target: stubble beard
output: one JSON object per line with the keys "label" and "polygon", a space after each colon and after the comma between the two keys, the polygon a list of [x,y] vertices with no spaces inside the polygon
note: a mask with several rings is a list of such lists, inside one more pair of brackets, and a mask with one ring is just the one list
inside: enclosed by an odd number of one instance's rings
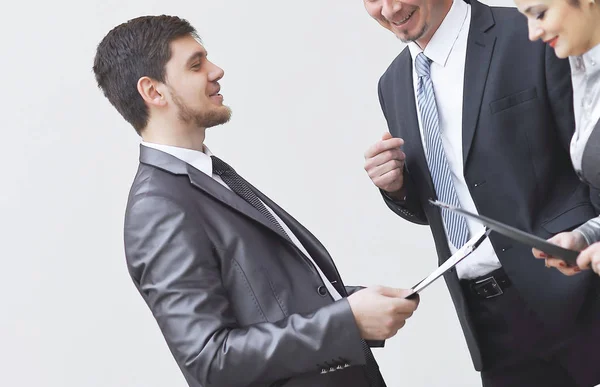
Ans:
{"label": "stubble beard", "polygon": [[178,119],[183,123],[187,125],[192,124],[199,128],[207,128],[227,123],[230,120],[232,112],[229,107],[224,105],[218,106],[213,106],[205,111],[198,111],[191,108],[185,104],[174,90],[171,90],[173,101],[178,108]]}
{"label": "stubble beard", "polygon": [[408,33],[408,31],[402,31],[405,32],[406,37],[402,38],[403,37],[398,37],[402,42],[406,44],[409,43],[414,42],[423,37],[428,30],[430,25],[426,22],[423,26],[418,32],[413,35],[406,36]]}

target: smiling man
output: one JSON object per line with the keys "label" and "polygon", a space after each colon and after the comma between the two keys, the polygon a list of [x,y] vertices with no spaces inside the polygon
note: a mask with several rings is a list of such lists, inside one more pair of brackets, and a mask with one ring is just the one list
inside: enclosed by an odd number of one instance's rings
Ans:
{"label": "smiling man", "polygon": [[224,105],[219,83],[224,71],[211,62],[193,27],[185,20],[170,16],[149,16],[134,19],[111,30],[98,46],[93,68],[98,84],[108,99],[141,136],[140,164],[131,189],[125,215],[125,251],[128,268],[135,285],[154,315],[171,351],[190,386],[245,387],[249,386],[324,387],[385,387],[384,383],[368,344],[381,347],[382,341],[396,334],[417,307],[418,302],[403,299],[409,293],[401,289],[345,287],[328,252],[311,233],[280,207],[238,175],[230,166],[210,152],[204,144],[206,129],[228,122],[231,110]]}
{"label": "smiling man", "polygon": [[[474,0],[364,0],[365,9],[378,23],[408,45],[391,64],[380,80],[378,89],[380,102],[390,132],[366,151],[365,169],[392,211],[412,223],[430,225],[440,264],[482,228],[478,224],[428,205],[428,199],[434,198],[495,219],[545,238],[565,230],[573,229],[596,215],[598,200],[578,178],[569,160],[569,143],[575,128],[569,62],[556,58],[552,48],[540,42],[529,42],[526,20],[513,8],[489,7]],[[600,369],[596,363],[600,348],[600,301],[597,278],[588,272],[569,279],[533,257],[530,248],[493,233],[473,254],[445,276],[476,369],[481,370],[484,386],[592,386],[600,382]]]}

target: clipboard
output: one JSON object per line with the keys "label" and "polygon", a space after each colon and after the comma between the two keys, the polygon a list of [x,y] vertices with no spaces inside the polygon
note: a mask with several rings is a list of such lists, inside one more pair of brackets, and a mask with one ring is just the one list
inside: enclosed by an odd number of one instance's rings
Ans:
{"label": "clipboard", "polygon": [[579,252],[574,250],[566,249],[545,240],[541,238],[500,222],[481,215],[475,214],[460,208],[438,201],[429,200],[431,204],[440,208],[454,212],[476,221],[482,224],[491,230],[528,246],[533,247],[549,255],[554,258],[562,259],[570,266],[577,266],[576,262]]}
{"label": "clipboard", "polygon": [[415,299],[419,293],[440,277],[447,271],[455,266],[460,262],[471,254],[487,237],[492,230],[485,228],[474,236],[435,270],[422,280],[411,288],[412,293],[405,297],[405,299]]}

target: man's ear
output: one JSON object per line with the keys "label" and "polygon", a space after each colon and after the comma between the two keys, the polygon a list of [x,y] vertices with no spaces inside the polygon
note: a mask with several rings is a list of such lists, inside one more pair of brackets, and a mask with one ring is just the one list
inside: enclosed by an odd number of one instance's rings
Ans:
{"label": "man's ear", "polygon": [[167,102],[165,97],[159,88],[160,87],[158,82],[146,76],[139,78],[137,85],[137,89],[139,93],[145,102],[150,105],[159,106],[165,106]]}

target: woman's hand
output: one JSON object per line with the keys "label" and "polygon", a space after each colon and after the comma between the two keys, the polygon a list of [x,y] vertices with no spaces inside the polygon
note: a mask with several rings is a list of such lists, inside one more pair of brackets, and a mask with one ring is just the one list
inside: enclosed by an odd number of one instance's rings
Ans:
{"label": "woman's hand", "polygon": [[[587,248],[588,244],[582,234],[576,231],[571,231],[558,234],[547,240],[552,243],[564,248],[577,251],[581,251]],[[533,247],[532,252],[535,257],[539,259],[545,259],[546,267],[554,267],[565,275],[571,276],[580,272],[582,268],[582,265],[571,267],[569,267],[565,261],[551,256]],[[600,245],[597,248],[598,259],[600,263]]]}
{"label": "woman's hand", "polygon": [[577,259],[577,263],[579,267],[584,270],[590,268],[596,273],[600,275],[600,241],[591,245],[582,251],[579,255]]}

